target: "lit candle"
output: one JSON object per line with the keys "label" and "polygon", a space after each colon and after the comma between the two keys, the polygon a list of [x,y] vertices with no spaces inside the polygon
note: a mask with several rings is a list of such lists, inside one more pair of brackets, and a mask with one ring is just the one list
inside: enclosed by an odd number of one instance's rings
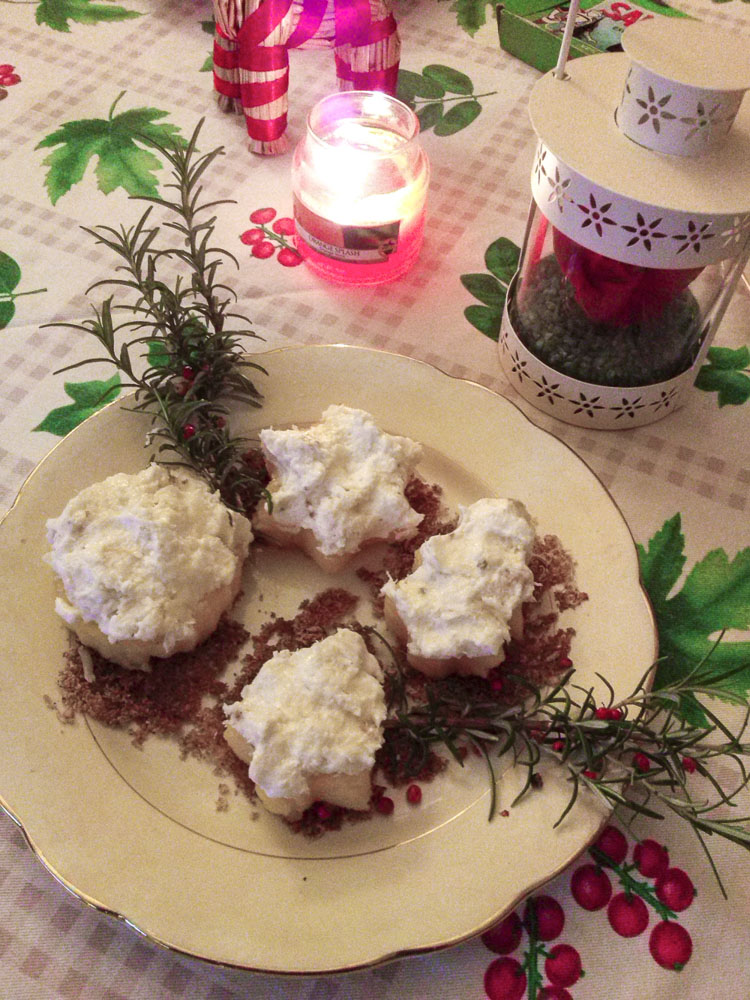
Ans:
{"label": "lit candle", "polygon": [[351,91],[330,95],[314,106],[308,117],[306,134],[295,151],[292,175],[297,248],[313,271],[334,282],[364,285],[385,283],[404,274],[414,264],[422,243],[429,172],[428,161],[418,142],[419,124],[415,114],[405,104],[379,91]]}

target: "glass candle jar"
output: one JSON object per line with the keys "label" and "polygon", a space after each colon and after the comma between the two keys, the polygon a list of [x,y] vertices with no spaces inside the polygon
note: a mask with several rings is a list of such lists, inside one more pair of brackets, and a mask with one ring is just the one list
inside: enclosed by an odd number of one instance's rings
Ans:
{"label": "glass candle jar", "polygon": [[379,91],[348,91],[327,96],[315,105],[308,116],[306,133],[294,152],[292,182],[296,231],[294,244],[312,270],[330,281],[346,284],[371,285],[387,282],[403,275],[414,263],[422,245],[430,164],[418,142],[419,122],[413,111],[397,99]]}

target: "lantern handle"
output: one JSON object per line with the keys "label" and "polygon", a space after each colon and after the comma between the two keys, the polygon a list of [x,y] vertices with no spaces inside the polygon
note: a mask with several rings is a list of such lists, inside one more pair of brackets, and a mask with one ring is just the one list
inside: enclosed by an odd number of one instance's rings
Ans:
{"label": "lantern handle", "polygon": [[563,34],[560,51],[554,72],[554,76],[558,79],[563,79],[565,75],[565,67],[568,57],[576,20],[580,6],[580,0],[571,0]]}

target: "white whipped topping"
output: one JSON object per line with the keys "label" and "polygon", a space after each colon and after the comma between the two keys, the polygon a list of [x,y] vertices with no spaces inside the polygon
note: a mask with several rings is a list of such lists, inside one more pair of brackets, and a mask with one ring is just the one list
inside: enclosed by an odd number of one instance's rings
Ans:
{"label": "white whipped topping", "polygon": [[61,580],[66,595],[56,599],[55,610],[70,626],[79,621],[94,622],[110,641],[164,639],[165,655],[181,639],[193,634],[195,607],[207,594],[231,582],[253,536],[248,518],[229,511],[201,479],[188,471],[153,465],[136,474],[119,473],[84,489],[71,499],[58,517],[47,521],[47,535],[52,551],[45,557]]}
{"label": "white whipped topping", "polygon": [[516,608],[533,595],[534,580],[527,561],[534,538],[534,531],[528,514],[521,503],[513,499],[481,499],[468,507],[461,507],[458,525],[452,533],[429,538],[417,551],[422,563],[402,581],[388,580],[381,591],[392,600],[408,632],[408,651],[414,655],[432,658],[473,657],[502,654],[503,646],[510,636],[510,619]]}
{"label": "white whipped topping", "polygon": [[383,739],[381,726],[386,714],[382,669],[374,656],[369,653],[361,636],[351,630],[342,628],[332,635],[306,648],[294,652],[278,651],[266,662],[251,683],[243,689],[240,701],[223,707],[229,723],[253,748],[248,775],[270,797],[294,797],[309,794],[309,779],[318,774],[354,774],[373,766],[375,754]]}
{"label": "white whipped topping", "polygon": [[320,422],[308,428],[283,430],[265,429],[260,434],[261,444],[273,468],[271,491],[273,503],[272,517],[282,527],[311,530],[323,555],[335,555],[357,551],[363,542],[381,538],[397,540],[413,536],[422,518],[408,503],[404,495],[404,488],[421,456],[421,446],[409,439],[379,431],[370,413],[340,405],[332,405],[326,409]]}

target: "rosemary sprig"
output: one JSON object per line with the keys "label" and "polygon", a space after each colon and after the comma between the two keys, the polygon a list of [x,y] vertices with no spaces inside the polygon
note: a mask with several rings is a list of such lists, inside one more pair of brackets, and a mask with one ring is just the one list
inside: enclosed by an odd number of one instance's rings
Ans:
{"label": "rosemary sprig", "polygon": [[[257,336],[246,317],[232,310],[237,295],[217,278],[225,259],[239,265],[232,254],[212,244],[216,218],[210,211],[229,200],[203,201],[202,179],[206,171],[223,150],[222,146],[202,155],[196,151],[202,120],[185,146],[156,146],[171,166],[173,180],[164,186],[170,194],[164,197],[137,197],[152,203],[134,227],[82,227],[96,242],[109,248],[121,261],[115,269],[122,277],[102,279],[90,287],[88,293],[101,286],[114,286],[127,300],[115,303],[113,294],[84,322],[50,324],[82,331],[95,336],[105,354],[61,368],[60,372],[102,361],[113,364],[125,377],[124,386],[136,389],[134,409],[151,415],[148,441],[165,462],[189,465],[205,478],[231,508],[249,511],[264,492],[263,470],[245,457],[249,442],[231,434],[228,422],[229,404],[236,402],[258,407],[262,398],[246,371],[264,372],[263,368],[244,356],[241,338]],[[154,205],[168,217],[161,227],[150,223]],[[175,238],[165,247],[159,239],[169,229]],[[141,375],[137,371],[136,352],[146,367]],[[114,314],[125,312],[129,318],[117,323]]]}
{"label": "rosemary sprig", "polygon": [[[630,696],[616,703],[612,686],[599,675],[609,693],[608,704],[597,704],[595,690],[574,684],[574,670],[567,671],[550,689],[542,689],[520,676],[504,675],[519,696],[511,703],[498,697],[486,681],[470,685],[450,679],[427,682],[422,693],[410,700],[405,693],[408,685],[398,659],[394,654],[392,670],[401,680],[389,682],[397,697],[392,698],[385,737],[400,754],[401,773],[413,766],[415,775],[432,748],[441,745],[462,764],[461,747],[476,746],[487,761],[492,788],[490,820],[496,811],[493,759],[511,753],[515,764],[525,768],[525,781],[513,804],[543,783],[540,767],[545,760],[555,761],[566,771],[571,795],[554,826],[564,820],[585,788],[597,796],[629,825],[639,815],[662,820],[670,811],[688,824],[700,841],[723,893],[724,888],[705,840],[714,834],[750,850],[749,817],[712,817],[718,806],[736,807],[736,795],[749,784],[745,756],[750,750],[750,741],[746,737],[750,715],[750,704],[739,695],[732,698],[747,709],[738,733],[734,733],[701,701],[708,725],[688,723],[676,711],[684,694],[728,697],[722,684],[734,671],[709,671],[705,659],[683,678],[669,687],[650,690],[655,664],[645,673]],[[711,762],[718,758],[734,760],[740,776],[736,787],[725,791],[710,771]],[[714,793],[708,798],[696,796],[690,775],[700,774]],[[403,746],[411,747],[407,761],[403,759]]]}

